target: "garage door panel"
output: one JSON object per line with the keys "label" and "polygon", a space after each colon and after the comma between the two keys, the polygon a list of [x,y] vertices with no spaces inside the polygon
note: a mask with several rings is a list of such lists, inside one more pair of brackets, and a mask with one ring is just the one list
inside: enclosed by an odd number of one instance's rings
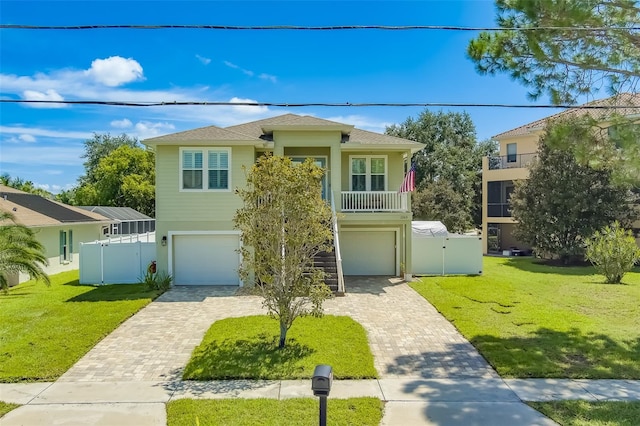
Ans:
{"label": "garage door panel", "polygon": [[173,244],[174,258],[174,265],[173,269],[174,281],[177,285],[239,285],[238,271],[239,261],[239,255],[236,251],[239,247],[239,235],[232,234],[230,235],[180,235],[174,236]]}
{"label": "garage door panel", "polygon": [[346,275],[381,275],[388,276],[396,274],[396,236],[394,231],[357,231],[343,230],[341,233],[340,244],[343,267],[343,273]]}

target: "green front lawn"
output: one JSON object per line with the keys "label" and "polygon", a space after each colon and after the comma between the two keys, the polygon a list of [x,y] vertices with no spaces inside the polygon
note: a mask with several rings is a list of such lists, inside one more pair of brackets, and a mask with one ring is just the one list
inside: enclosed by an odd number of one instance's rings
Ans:
{"label": "green front lawn", "polygon": [[617,402],[607,401],[599,402],[577,401],[555,401],[553,402],[528,402],[528,404],[560,424],[562,426],[637,426],[640,421],[640,401],[628,402]]}
{"label": "green front lawn", "polygon": [[640,379],[640,270],[626,274],[622,285],[604,284],[604,277],[596,275],[592,267],[554,267],[535,264],[531,258],[501,258],[485,257],[483,276],[426,277],[410,285],[426,298],[450,321],[459,329],[503,377],[540,377]]}
{"label": "green front lawn", "polygon": [[335,379],[357,379],[377,377],[372,355],[367,342],[366,333],[362,326],[349,317],[326,315],[321,318],[317,318],[309,316],[296,319],[288,333],[286,346],[282,350],[277,347],[279,335],[279,324],[277,320],[264,316],[253,316],[223,319],[214,323],[207,332],[201,344],[195,349],[183,375],[183,379],[200,380],[233,379],[289,379],[310,378],[316,365],[327,364],[332,366]]}
{"label": "green front lawn", "polygon": [[[219,425],[232,426],[249,426],[260,425],[269,426],[280,425],[285,426],[318,425],[318,419],[319,403],[317,399],[304,398],[280,400],[258,399],[195,400],[185,399],[168,402],[167,407],[167,426]],[[383,404],[378,398],[365,398],[335,399],[327,398],[327,424],[334,426],[346,425],[371,426],[376,426],[380,424],[383,412]]]}
{"label": "green front lawn", "polygon": [[159,294],[157,291],[149,292],[141,285],[126,285],[82,286],[78,284],[78,270],[52,275],[50,288],[40,282],[29,281],[10,289],[9,294],[0,294],[0,382],[39,381],[51,381],[57,379],[98,342]]}
{"label": "green front lawn", "polygon": [[17,404],[8,403],[1,401],[0,402],[0,418],[5,415],[5,414],[18,407],[20,406]]}

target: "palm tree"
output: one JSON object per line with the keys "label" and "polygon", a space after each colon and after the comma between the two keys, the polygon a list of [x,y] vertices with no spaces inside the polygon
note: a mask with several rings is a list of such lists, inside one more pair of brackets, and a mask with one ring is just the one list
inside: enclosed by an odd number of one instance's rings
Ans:
{"label": "palm tree", "polygon": [[8,291],[8,274],[21,272],[26,273],[33,279],[41,279],[49,286],[50,280],[48,276],[42,268],[49,263],[45,255],[44,246],[36,239],[35,234],[30,228],[15,222],[15,216],[9,212],[0,211],[0,288],[6,292]]}

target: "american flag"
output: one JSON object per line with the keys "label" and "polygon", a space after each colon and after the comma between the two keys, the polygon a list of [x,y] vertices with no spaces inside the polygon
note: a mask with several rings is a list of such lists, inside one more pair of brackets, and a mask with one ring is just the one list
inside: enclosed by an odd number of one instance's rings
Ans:
{"label": "american flag", "polygon": [[401,193],[411,192],[415,190],[415,163],[412,163],[411,167],[405,176],[402,184],[398,192]]}

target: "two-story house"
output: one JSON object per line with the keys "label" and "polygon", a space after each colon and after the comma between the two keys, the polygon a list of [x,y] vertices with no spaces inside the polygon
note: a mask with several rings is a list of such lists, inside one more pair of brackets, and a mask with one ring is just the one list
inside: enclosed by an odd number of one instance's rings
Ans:
{"label": "two-story house", "polygon": [[411,272],[411,220],[410,195],[399,191],[413,154],[425,146],[412,141],[358,129],[350,125],[307,116],[287,114],[271,118],[223,128],[211,126],[148,139],[143,142],[154,149],[156,154],[156,206],[157,268],[172,275],[175,285],[242,285],[238,275],[240,235],[233,225],[232,216],[242,204],[234,189],[246,185],[246,171],[262,154],[269,153],[302,161],[310,157],[326,170],[323,183],[323,196],[336,212],[338,245],[336,253],[345,275],[380,275],[395,276]]}
{"label": "two-story house", "polygon": [[[550,120],[589,115],[600,121],[600,125],[607,127],[609,119],[614,112],[623,116],[640,118],[640,94],[628,94],[591,102],[580,107],[572,108],[559,113],[493,136],[500,144],[499,156],[483,158],[483,219],[482,226],[483,254],[503,253],[515,248],[525,251],[531,248],[514,238],[513,233],[516,222],[511,216],[509,202],[515,181],[528,178],[529,166],[537,156],[539,138],[543,133],[546,125]],[[633,224],[637,240],[640,243],[640,213],[639,220]],[[607,108],[613,105],[618,106],[629,106],[629,108]]]}

